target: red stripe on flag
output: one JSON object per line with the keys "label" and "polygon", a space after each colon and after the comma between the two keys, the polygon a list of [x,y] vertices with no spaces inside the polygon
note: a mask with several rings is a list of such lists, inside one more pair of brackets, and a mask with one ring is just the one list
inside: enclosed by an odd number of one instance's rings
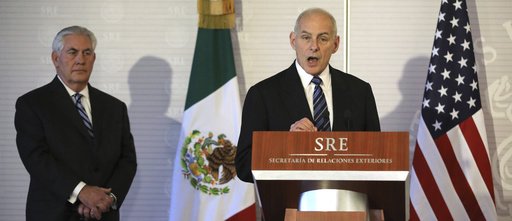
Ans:
{"label": "red stripe on flag", "polygon": [[437,184],[434,179],[426,160],[423,155],[418,143],[417,142],[413,158],[413,168],[419,181],[421,188],[422,188],[433,211],[438,220],[453,220],[446,204],[441,194]]}
{"label": "red stripe on flag", "polygon": [[459,126],[472,153],[474,159],[482,177],[492,198],[494,203],[495,203],[494,189],[492,180],[492,176],[489,158],[486,149],[485,145],[482,140],[472,116],[459,124]]}
{"label": "red stripe on flag", "polygon": [[416,213],[415,209],[413,204],[411,202],[410,207],[410,214],[409,221],[418,221],[420,220],[417,214]]}
{"label": "red stripe on flag", "polygon": [[252,204],[252,205],[242,210],[230,217],[231,218],[226,219],[226,221],[255,221],[256,219],[256,208],[255,204]]}
{"label": "red stripe on flag", "polygon": [[453,148],[447,135],[445,134],[435,139],[436,146],[437,146],[449,175],[456,192],[465,208],[466,211],[471,220],[485,220],[483,213],[471,188],[459,164],[454,152]]}

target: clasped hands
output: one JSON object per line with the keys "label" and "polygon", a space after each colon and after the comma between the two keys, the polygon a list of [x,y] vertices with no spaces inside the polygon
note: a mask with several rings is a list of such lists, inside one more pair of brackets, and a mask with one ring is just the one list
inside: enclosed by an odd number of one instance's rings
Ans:
{"label": "clasped hands", "polygon": [[306,117],[297,121],[290,126],[290,131],[317,131],[317,129],[313,123],[307,118]]}
{"label": "clasped hands", "polygon": [[111,188],[104,188],[93,186],[87,185],[83,187],[78,196],[80,203],[78,207],[78,213],[87,220],[88,219],[93,219],[100,220],[102,216],[102,213],[109,211],[112,205],[113,201],[112,197],[110,197]]}

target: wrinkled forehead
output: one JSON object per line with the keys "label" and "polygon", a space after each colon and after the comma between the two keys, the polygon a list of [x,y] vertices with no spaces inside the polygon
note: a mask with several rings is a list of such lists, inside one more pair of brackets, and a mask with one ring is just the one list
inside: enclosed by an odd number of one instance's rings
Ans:
{"label": "wrinkled forehead", "polygon": [[86,35],[78,34],[69,34],[64,36],[63,36],[62,40],[63,44],[63,49],[67,49],[72,48],[79,50],[93,50],[92,42],[90,38]]}
{"label": "wrinkled forehead", "polygon": [[332,27],[329,25],[319,25],[318,23],[310,22],[304,22],[306,23],[301,23],[301,24],[298,31],[299,31],[298,34],[306,34],[315,36],[326,35],[331,36],[335,36],[335,34],[333,31]]}
{"label": "wrinkled forehead", "polygon": [[299,33],[309,33],[317,35],[318,34],[322,34],[335,35],[335,28],[329,16],[321,13],[310,13],[312,14],[307,14],[302,17],[299,22]]}

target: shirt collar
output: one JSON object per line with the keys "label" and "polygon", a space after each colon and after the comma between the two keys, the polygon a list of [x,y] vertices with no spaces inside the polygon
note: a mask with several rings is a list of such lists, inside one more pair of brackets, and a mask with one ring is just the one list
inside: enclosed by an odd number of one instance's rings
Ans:
{"label": "shirt collar", "polygon": [[[64,86],[69,95],[72,96],[77,93],[77,92],[74,91],[67,86],[62,80],[58,74],[57,76],[60,81]],[[83,90],[79,92],[78,93],[82,94],[85,98],[89,98],[88,84]]]}
{"label": "shirt collar", "polygon": [[[302,84],[304,88],[308,87],[308,86],[313,78],[313,75],[309,74],[301,67],[297,61],[296,59],[295,61],[295,65],[299,75]],[[330,87],[331,77],[329,73],[329,66],[327,66],[318,76],[322,79],[322,83],[324,88],[329,89]]]}

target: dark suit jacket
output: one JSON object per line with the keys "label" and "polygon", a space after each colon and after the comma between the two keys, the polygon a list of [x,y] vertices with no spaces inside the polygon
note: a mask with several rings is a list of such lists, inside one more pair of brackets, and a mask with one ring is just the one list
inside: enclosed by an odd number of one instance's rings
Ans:
{"label": "dark suit jacket", "polygon": [[[235,159],[237,175],[242,181],[253,182],[251,170],[252,136],[252,131],[289,131],[291,124],[307,116],[313,122],[311,113],[301,81],[294,62],[289,68],[269,78],[262,81],[250,88],[246,96],[243,109],[241,130],[238,143],[236,159]],[[329,66],[331,76],[333,109],[333,131],[380,131],[380,125],[374,97],[370,85],[356,77],[333,68]]]}
{"label": "dark suit jacket", "polygon": [[[89,93],[95,139],[90,137],[67,91],[56,76],[52,82],[42,87],[29,92],[19,98],[16,103],[15,124],[17,132],[16,142],[21,159],[30,175],[30,184],[27,198],[26,211],[26,220],[51,221],[78,220],[78,215],[76,210],[78,201],[73,205],[67,201],[73,190],[79,182],[83,181],[89,185],[112,188],[112,192],[116,195],[118,200],[117,205],[120,207],[130,187],[136,171],[136,156],[133,138],[130,129],[126,105],[121,101],[89,85]],[[103,215],[102,220],[119,220],[119,211],[113,210]]]}

